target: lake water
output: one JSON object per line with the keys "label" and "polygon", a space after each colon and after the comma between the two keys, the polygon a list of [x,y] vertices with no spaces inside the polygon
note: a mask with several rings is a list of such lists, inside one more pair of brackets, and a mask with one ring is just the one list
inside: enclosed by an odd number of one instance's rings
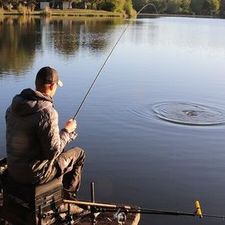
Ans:
{"label": "lake water", "polygon": [[[5,156],[5,111],[13,96],[26,87],[34,88],[34,77],[41,66],[50,65],[58,70],[64,84],[63,88],[59,88],[55,98],[55,105],[60,115],[60,126],[75,113],[86,92],[113,46],[128,23],[129,27],[108,61],[77,117],[79,138],[68,146],[79,146],[85,148],[87,156],[79,198],[89,200],[90,196],[89,185],[91,181],[95,181],[97,201],[107,202],[128,203],[147,208],[194,212],[194,201],[198,199],[202,204],[203,213],[212,214],[225,214],[225,124],[210,126],[199,126],[175,123],[160,119],[152,110],[153,106],[160,103],[180,103],[202,105],[219,110],[224,117],[225,102],[225,20],[214,19],[166,18],[127,20],[93,19],[69,19],[7,18],[0,18],[0,120],[1,156]],[[151,215],[142,217],[141,225],[181,225],[202,224],[211,225],[224,224],[222,220],[204,218],[200,220],[196,218]]]}

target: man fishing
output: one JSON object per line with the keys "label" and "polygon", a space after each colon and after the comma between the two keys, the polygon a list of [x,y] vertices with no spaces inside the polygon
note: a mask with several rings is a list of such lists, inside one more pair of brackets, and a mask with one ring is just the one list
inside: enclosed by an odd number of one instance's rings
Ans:
{"label": "man fishing", "polygon": [[76,199],[76,194],[80,186],[81,176],[81,171],[83,166],[85,155],[83,150],[77,147],[66,151],[64,149],[69,142],[75,139],[77,135],[76,131],[77,125],[75,120],[71,119],[67,121],[63,129],[59,130],[58,123],[58,114],[53,105],[53,97],[56,93],[57,87],[63,85],[59,78],[57,71],[50,67],[44,67],[39,70],[36,76],[35,84],[36,90],[29,89],[25,89],[19,94],[14,97],[11,104],[6,112],[6,135],[8,172],[10,177],[17,182],[24,184],[41,184],[46,183],[59,176],[63,175],[63,185],[65,198],[73,200]]}

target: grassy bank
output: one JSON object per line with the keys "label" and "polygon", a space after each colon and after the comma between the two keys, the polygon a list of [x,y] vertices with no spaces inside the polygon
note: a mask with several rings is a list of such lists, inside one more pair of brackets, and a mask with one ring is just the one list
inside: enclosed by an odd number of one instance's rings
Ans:
{"label": "grassy bank", "polygon": [[2,12],[0,8],[0,15],[20,15],[47,16],[61,16],[68,17],[72,16],[77,17],[83,16],[88,17],[123,17],[123,14],[121,13],[117,13],[100,10],[96,10],[76,9],[66,9],[62,10],[58,9],[51,9],[36,11],[31,11],[28,9],[24,8],[23,10],[2,10]]}

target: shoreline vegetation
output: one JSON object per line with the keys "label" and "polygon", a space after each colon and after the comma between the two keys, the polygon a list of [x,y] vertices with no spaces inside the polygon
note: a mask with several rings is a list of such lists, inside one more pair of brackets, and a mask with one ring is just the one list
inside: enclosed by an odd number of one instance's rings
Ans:
{"label": "shoreline vegetation", "polygon": [[138,15],[138,18],[171,17],[180,17],[203,18],[225,18],[225,0],[149,0],[84,0],[20,0],[0,0],[0,16],[8,16],[12,15],[18,16],[22,15],[33,16],[50,16],[73,17],[97,17],[132,18],[136,18],[139,11],[141,10],[141,14]]}
{"label": "shoreline vegetation", "polygon": [[[133,6],[136,11],[142,10],[141,13],[152,14],[154,14],[166,16],[189,17],[198,18],[225,18],[225,0],[149,0],[151,1],[145,0],[132,0],[132,2]],[[145,4],[149,2],[147,5]]]}
{"label": "shoreline vegetation", "polygon": [[0,9],[0,16],[52,16],[71,17],[110,17],[123,18],[125,14],[121,13],[115,12],[110,12],[102,10],[79,9],[54,9],[46,8],[43,10],[38,10],[32,11],[25,7],[19,9],[6,10]]}
{"label": "shoreline vegetation", "polygon": [[[0,16],[42,16],[63,17],[93,17],[120,18],[124,18],[128,16],[123,13],[115,12],[111,12],[102,10],[82,9],[54,9],[46,8],[43,10],[38,10],[32,11],[27,8],[23,7],[22,9],[18,9],[6,10],[0,8]],[[177,14],[157,13],[159,14],[153,13],[140,13],[137,18],[146,18],[167,17],[179,17],[200,18],[212,18],[224,19],[224,16],[216,15],[205,15],[183,14]]]}
{"label": "shoreline vegetation", "polygon": [[136,17],[136,12],[133,7],[132,0],[72,0],[0,0],[0,15],[12,15],[45,16],[72,16],[79,17],[77,16],[94,17],[118,17],[127,18]]}

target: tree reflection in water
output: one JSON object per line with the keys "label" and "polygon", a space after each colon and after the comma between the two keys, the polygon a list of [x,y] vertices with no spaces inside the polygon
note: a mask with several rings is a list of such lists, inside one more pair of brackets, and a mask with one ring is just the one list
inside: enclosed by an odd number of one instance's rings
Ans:
{"label": "tree reflection in water", "polygon": [[0,75],[12,73],[18,75],[32,67],[36,59],[36,53],[39,49],[52,51],[52,49],[59,54],[68,57],[74,56],[77,52],[85,50],[95,53],[105,51],[110,44],[112,44],[112,33],[117,24],[121,24],[125,21],[117,19],[113,19],[79,18],[56,18],[48,17],[44,18],[28,17],[1,17],[0,22]]}
{"label": "tree reflection in water", "polygon": [[0,77],[2,72],[9,73],[11,72],[17,75],[31,67],[33,63],[35,55],[35,50],[40,47],[41,41],[41,36],[40,32],[40,20],[30,17],[17,17],[19,18],[11,17],[4,17],[0,19]]}

